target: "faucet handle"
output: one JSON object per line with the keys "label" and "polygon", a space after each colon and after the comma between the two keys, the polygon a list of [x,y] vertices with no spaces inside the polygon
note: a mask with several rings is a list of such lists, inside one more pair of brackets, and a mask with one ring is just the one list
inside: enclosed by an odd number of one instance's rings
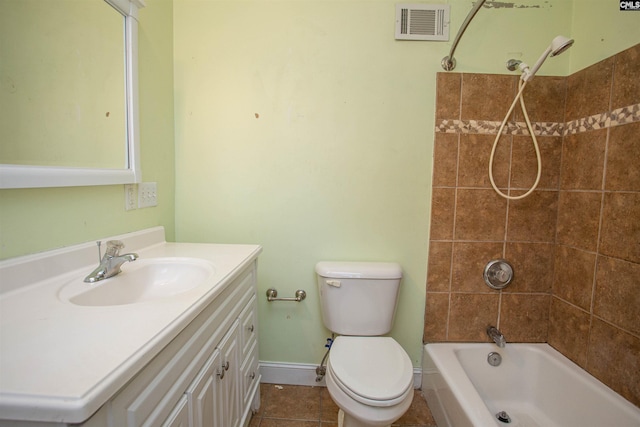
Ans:
{"label": "faucet handle", "polygon": [[111,241],[107,241],[107,247],[105,252],[105,256],[107,256],[114,257],[119,255],[119,251],[126,246],[124,244],[122,241],[116,240],[109,240]]}

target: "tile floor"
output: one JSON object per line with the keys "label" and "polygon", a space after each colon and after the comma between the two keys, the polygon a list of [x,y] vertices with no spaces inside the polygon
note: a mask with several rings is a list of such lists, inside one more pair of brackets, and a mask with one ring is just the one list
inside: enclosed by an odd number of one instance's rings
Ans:
{"label": "tile floor", "polygon": [[[338,427],[337,419],[338,408],[332,400],[326,387],[296,386],[287,385],[261,384],[261,406],[259,412],[253,415],[249,427]],[[420,391],[416,390],[411,407],[393,426],[412,427],[437,427],[425,400],[422,397]]]}

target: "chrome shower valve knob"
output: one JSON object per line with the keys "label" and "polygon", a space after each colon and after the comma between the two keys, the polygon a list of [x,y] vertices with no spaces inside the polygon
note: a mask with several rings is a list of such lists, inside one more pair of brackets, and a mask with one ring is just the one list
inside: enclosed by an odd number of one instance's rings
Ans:
{"label": "chrome shower valve knob", "polygon": [[491,288],[495,290],[500,290],[505,288],[510,283],[513,278],[513,268],[506,260],[500,259],[489,261],[485,267],[483,275],[486,284]]}

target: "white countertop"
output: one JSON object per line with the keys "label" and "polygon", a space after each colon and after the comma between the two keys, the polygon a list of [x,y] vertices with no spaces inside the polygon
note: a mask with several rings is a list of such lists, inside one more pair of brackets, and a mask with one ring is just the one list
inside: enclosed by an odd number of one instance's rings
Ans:
{"label": "white countertop", "polygon": [[[77,423],[84,421],[121,388],[192,320],[248,265],[256,259],[262,248],[256,245],[237,245],[170,243],[164,242],[164,230],[156,228],[114,238],[125,241],[126,247],[122,252],[137,252],[141,260],[162,257],[184,257],[197,258],[211,263],[215,271],[203,285],[173,297],[133,304],[110,306],[78,306],[59,298],[59,290],[71,280],[84,277],[97,266],[97,248],[90,244],[0,262],[0,281],[5,291],[0,295],[0,418]],[[78,254],[78,259],[95,261],[56,276],[12,289],[26,275],[36,278],[56,269],[51,266]],[[126,274],[127,264],[124,264],[121,274]]]}

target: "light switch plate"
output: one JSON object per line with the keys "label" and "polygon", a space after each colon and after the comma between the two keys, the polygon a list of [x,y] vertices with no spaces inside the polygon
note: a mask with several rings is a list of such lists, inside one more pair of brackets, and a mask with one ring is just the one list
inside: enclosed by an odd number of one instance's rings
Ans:
{"label": "light switch plate", "polygon": [[157,182],[149,182],[147,183],[142,183],[138,185],[138,207],[140,208],[157,206]]}

